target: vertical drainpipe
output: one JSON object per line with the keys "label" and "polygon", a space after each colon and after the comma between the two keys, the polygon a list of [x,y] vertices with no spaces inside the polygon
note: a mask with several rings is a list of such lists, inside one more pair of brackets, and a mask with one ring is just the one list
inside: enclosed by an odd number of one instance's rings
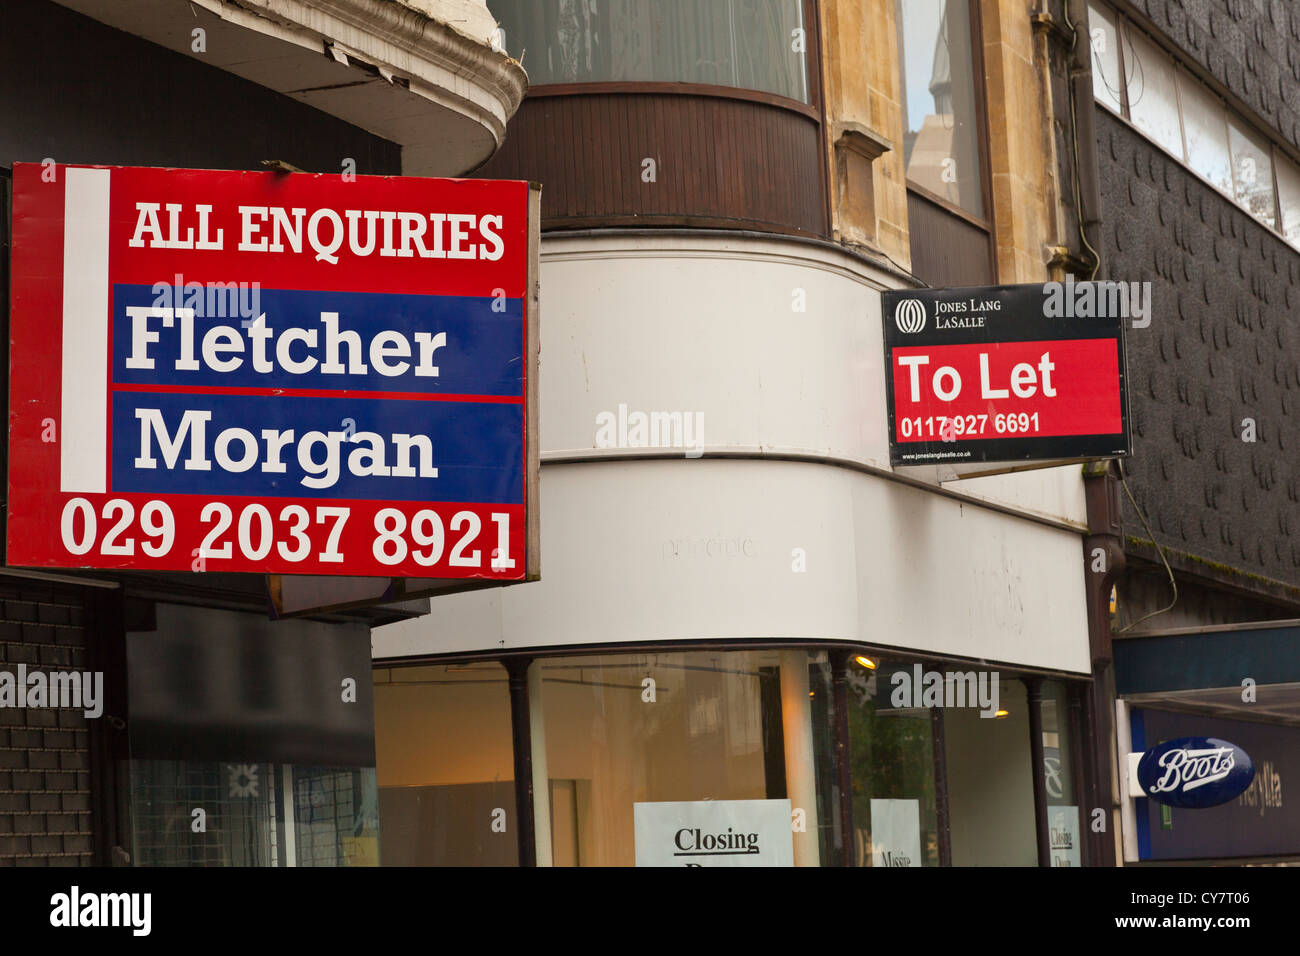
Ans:
{"label": "vertical drainpipe", "polygon": [[[1089,532],[1084,541],[1084,572],[1090,653],[1093,678],[1083,702],[1086,744],[1083,793],[1088,805],[1081,808],[1081,828],[1087,840],[1091,865],[1115,866],[1115,829],[1119,826],[1118,795],[1112,772],[1114,687],[1109,606],[1110,591],[1124,567],[1117,464],[1112,459],[1083,466]],[[1092,279],[1103,274],[1101,230],[1102,216],[1098,169],[1087,0],[1066,0],[1067,12],[1076,32],[1069,67],[1070,107],[1072,111],[1079,226],[1081,234],[1081,256],[1093,262]],[[1102,808],[1107,828],[1103,833],[1093,832],[1091,810]],[[1103,570],[1091,570],[1098,563]]]}
{"label": "vertical drainpipe", "polygon": [[1084,278],[1094,278],[1101,274],[1101,204],[1096,146],[1095,113],[1091,64],[1092,50],[1088,27],[1087,0],[1067,0],[1069,19],[1077,32],[1069,65],[1069,86],[1076,161],[1074,165],[1077,187],[1079,229],[1087,245],[1079,250],[1080,257],[1092,262],[1093,274]]}
{"label": "vertical drainpipe", "polygon": [[515,816],[518,845],[518,862],[520,867],[535,867],[537,863],[530,720],[528,674],[531,658],[508,658],[503,662],[507,670],[511,707],[516,812]]}
{"label": "vertical drainpipe", "polygon": [[[1115,866],[1115,828],[1119,827],[1118,793],[1112,772],[1114,677],[1109,604],[1111,589],[1125,567],[1125,555],[1122,544],[1119,487],[1116,462],[1107,460],[1083,466],[1089,532],[1083,540],[1085,594],[1092,677],[1083,699],[1084,745],[1084,794],[1088,804],[1080,810],[1092,865]],[[1093,809],[1102,808],[1107,830],[1095,834],[1091,824]]]}

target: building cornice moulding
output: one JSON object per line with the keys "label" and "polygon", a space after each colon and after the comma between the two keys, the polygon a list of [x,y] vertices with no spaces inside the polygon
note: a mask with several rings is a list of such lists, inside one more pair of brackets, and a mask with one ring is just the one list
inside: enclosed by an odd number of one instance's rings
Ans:
{"label": "building cornice moulding", "polygon": [[402,171],[409,175],[461,176],[489,159],[505,139],[506,125],[523,98],[528,79],[521,65],[494,45],[496,25],[482,0],[56,0],[60,5],[119,30],[270,89],[402,147]]}
{"label": "building cornice moulding", "polygon": [[[412,91],[471,114],[492,131],[498,144],[504,140],[506,122],[520,104],[528,81],[521,65],[503,52],[493,49],[488,35],[481,37],[435,18],[400,0],[188,0],[227,20],[251,29],[261,29],[260,19],[298,36],[283,36],[308,47],[343,45],[343,53],[411,82]],[[483,18],[489,36],[496,23],[483,7]],[[450,76],[469,80],[477,90],[451,80]]]}

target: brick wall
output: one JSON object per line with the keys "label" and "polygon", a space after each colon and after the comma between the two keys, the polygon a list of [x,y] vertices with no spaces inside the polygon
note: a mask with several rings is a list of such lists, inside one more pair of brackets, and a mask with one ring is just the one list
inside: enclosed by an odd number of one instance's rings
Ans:
{"label": "brick wall", "polygon": [[[0,707],[0,866],[91,865],[92,829],[88,720],[80,709],[18,709]],[[77,593],[19,580],[0,578],[0,670],[15,672],[19,663],[44,670],[85,670],[86,658],[83,608]]]}

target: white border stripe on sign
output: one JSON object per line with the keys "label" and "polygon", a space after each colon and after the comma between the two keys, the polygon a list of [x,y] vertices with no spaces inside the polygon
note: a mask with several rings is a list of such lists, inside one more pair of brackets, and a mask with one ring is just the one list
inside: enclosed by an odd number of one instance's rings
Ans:
{"label": "white border stripe on sign", "polygon": [[108,281],[110,170],[104,169],[64,168],[65,188],[63,285],[61,419],[59,424],[61,492],[102,493],[106,491],[107,415]]}

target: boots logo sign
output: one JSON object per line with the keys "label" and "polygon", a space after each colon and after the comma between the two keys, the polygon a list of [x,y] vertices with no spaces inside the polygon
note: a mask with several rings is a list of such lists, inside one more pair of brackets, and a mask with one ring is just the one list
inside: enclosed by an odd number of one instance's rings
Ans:
{"label": "boots logo sign", "polygon": [[1177,807],[1200,808],[1216,806],[1234,799],[1250,787],[1255,773],[1250,757],[1239,747],[1227,741],[1216,738],[1189,737],[1166,742],[1145,752],[1138,763],[1137,774],[1143,793],[1158,802]]}
{"label": "boots logo sign", "polygon": [[924,303],[917,298],[909,298],[898,301],[894,311],[894,322],[901,333],[913,334],[921,332],[925,326],[927,316]]}
{"label": "boots logo sign", "polygon": [[537,192],[524,182],[15,164],[13,181],[12,355],[7,560],[16,566],[496,580],[527,580],[536,465],[534,273]]}

